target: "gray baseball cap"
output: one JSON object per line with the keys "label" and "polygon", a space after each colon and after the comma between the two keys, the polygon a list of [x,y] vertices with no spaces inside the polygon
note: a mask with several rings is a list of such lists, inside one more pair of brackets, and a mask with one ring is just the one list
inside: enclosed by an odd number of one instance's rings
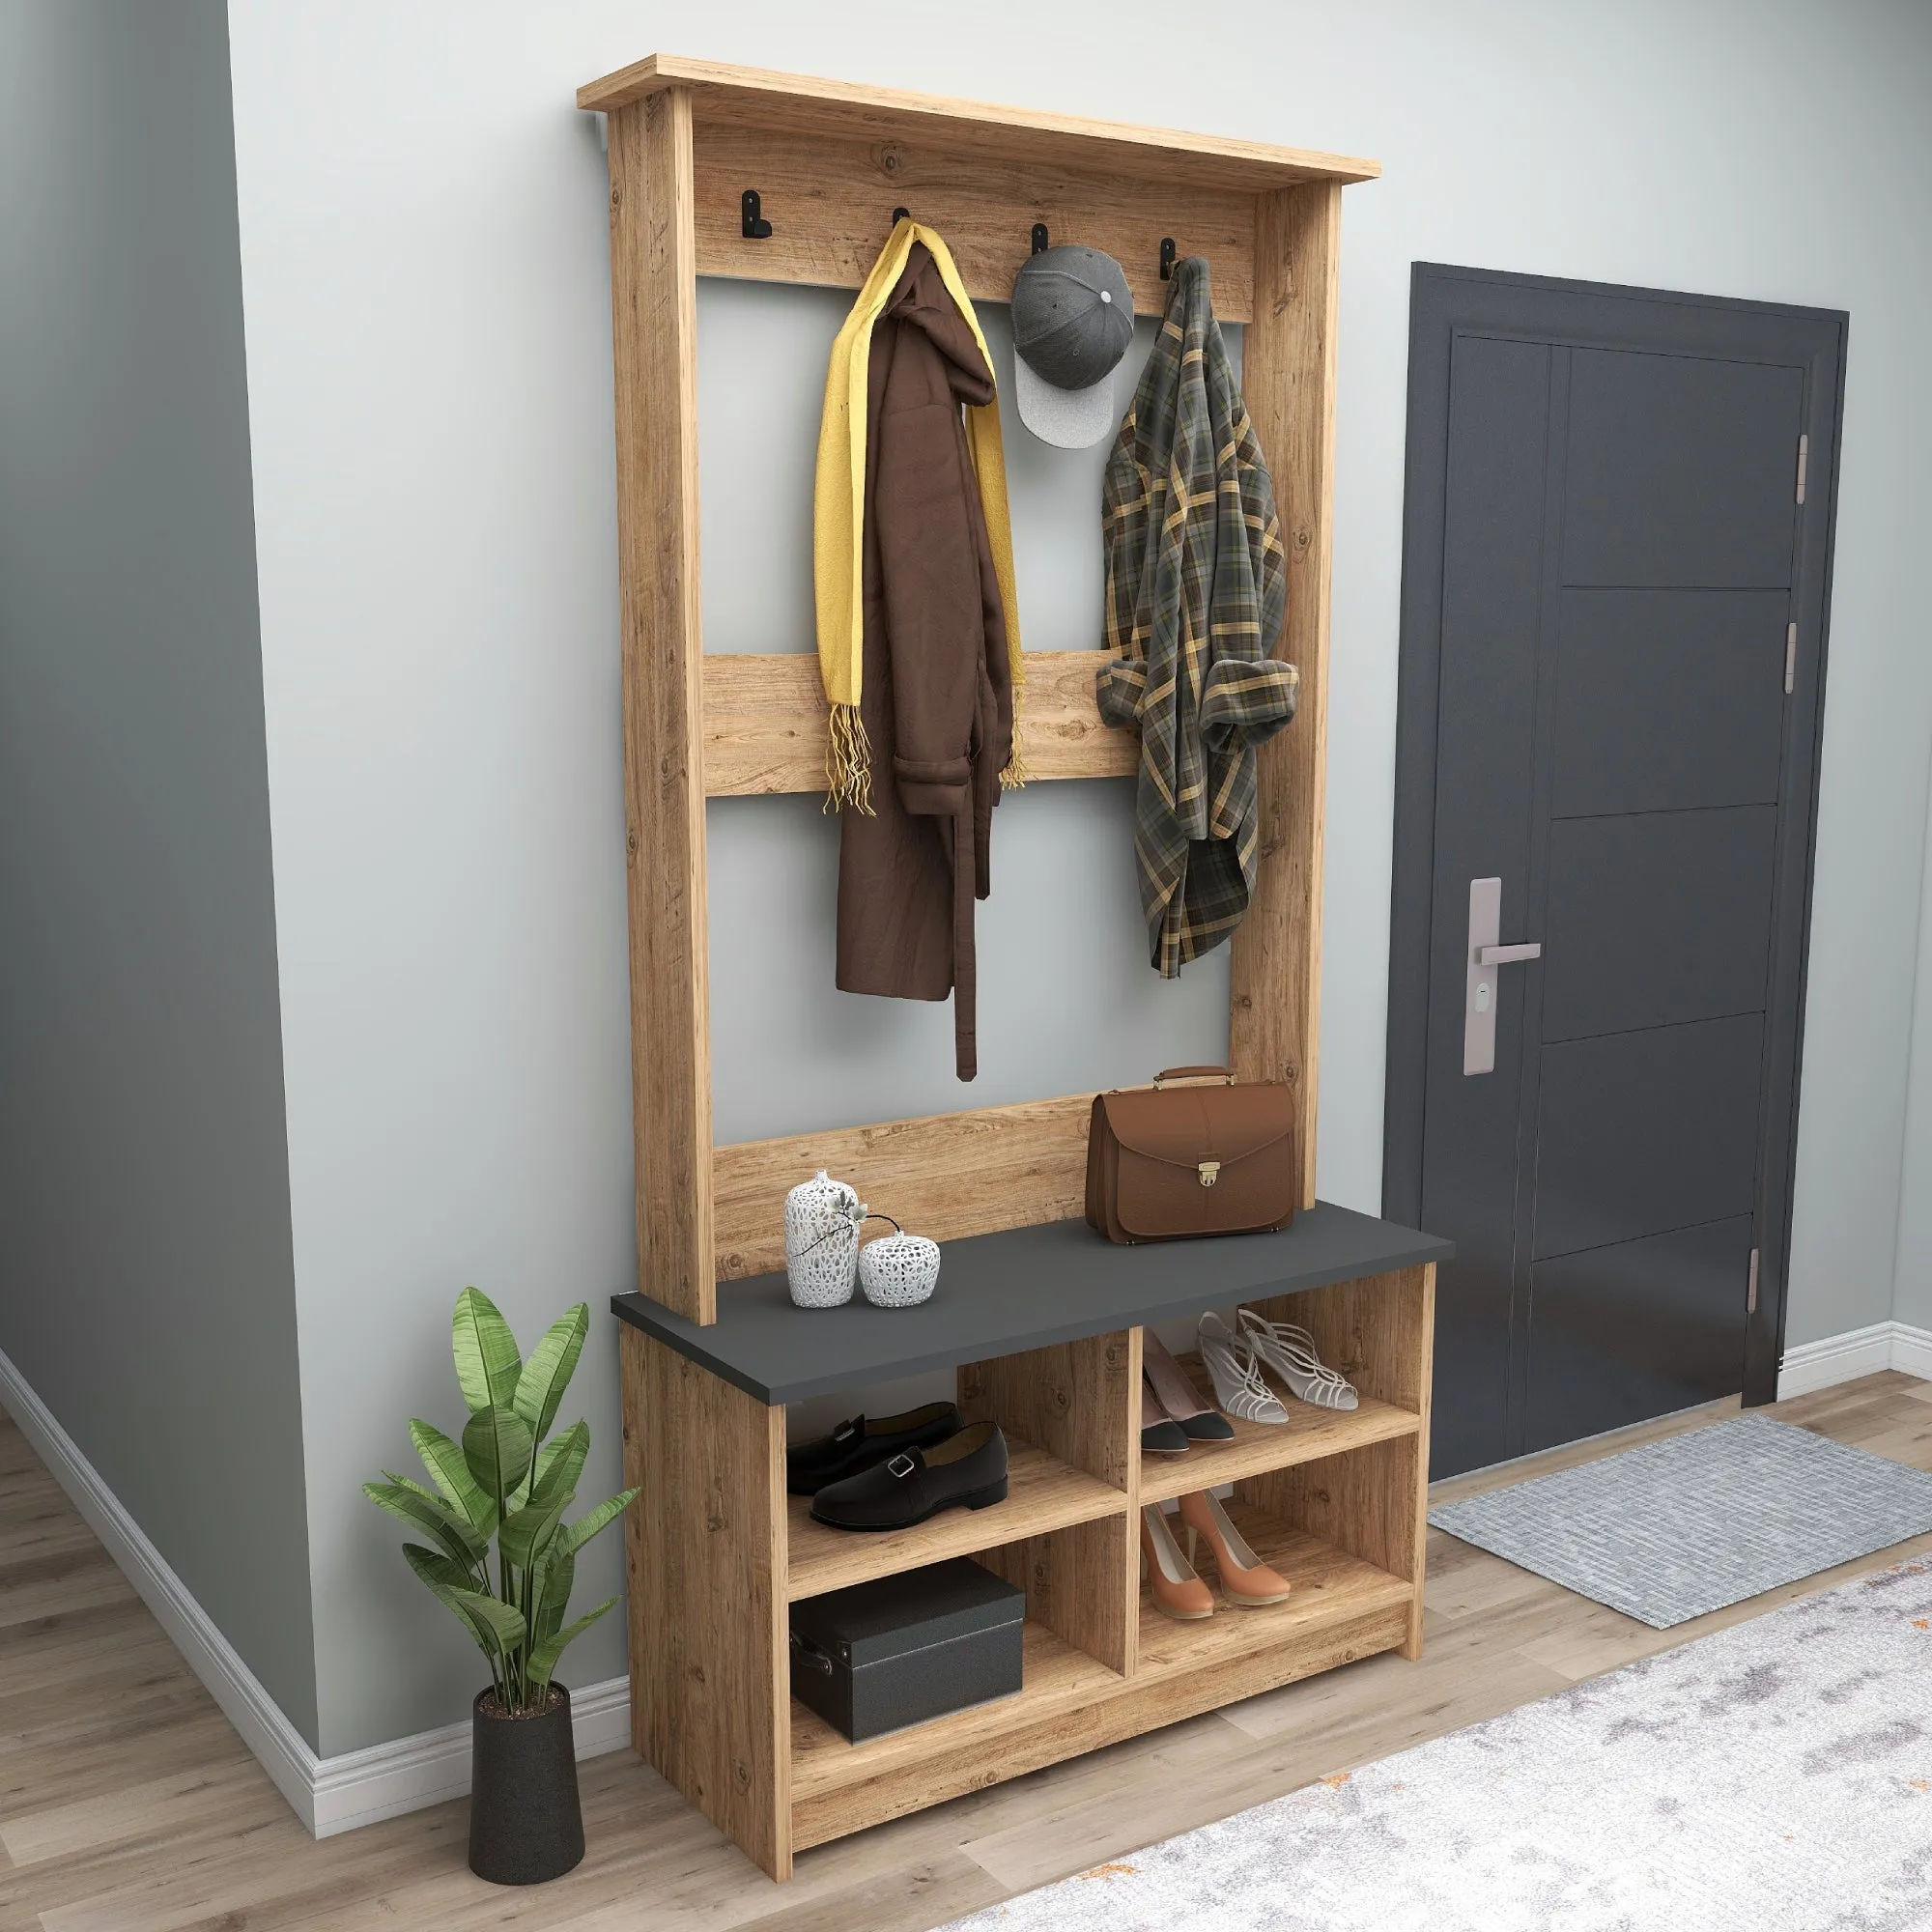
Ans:
{"label": "gray baseball cap", "polygon": [[1130,291],[1121,265],[1105,253],[1083,246],[1063,244],[1031,256],[1018,272],[1010,300],[1015,352],[1015,397],[1021,420],[1034,435],[1061,448],[1083,448],[1101,441],[1117,428],[1112,376],[1133,340],[1134,315]]}

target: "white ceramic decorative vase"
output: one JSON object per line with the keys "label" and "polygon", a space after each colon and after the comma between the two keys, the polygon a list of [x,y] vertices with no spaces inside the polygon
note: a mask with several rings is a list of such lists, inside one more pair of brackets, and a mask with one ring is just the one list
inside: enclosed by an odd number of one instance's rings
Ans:
{"label": "white ceramic decorative vase", "polygon": [[799,1184],[786,1195],[783,1217],[790,1295],[796,1305],[807,1308],[836,1307],[852,1300],[859,1260],[859,1229],[867,1211],[853,1188],[821,1171],[810,1180]]}
{"label": "white ceramic decorative vase", "polygon": [[859,1252],[858,1276],[866,1300],[882,1308],[903,1308],[920,1304],[931,1296],[939,1274],[940,1251],[938,1243],[928,1237],[897,1232],[868,1243]]}

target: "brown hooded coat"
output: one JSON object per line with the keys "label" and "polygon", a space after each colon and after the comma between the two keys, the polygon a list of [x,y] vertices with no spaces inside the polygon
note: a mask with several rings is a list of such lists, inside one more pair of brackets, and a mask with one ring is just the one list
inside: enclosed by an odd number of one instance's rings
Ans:
{"label": "brown hooded coat", "polygon": [[916,246],[873,330],[868,372],[866,501],[864,534],[862,719],[871,751],[871,814],[848,807],[841,814],[837,984],[843,991],[935,1001],[953,995],[956,1070],[961,1081],[977,1075],[974,899],[988,896],[990,822],[1011,749],[1013,706],[1006,630],[992,554],[961,417],[962,406],[987,404],[995,393],[992,374],[923,244]]}

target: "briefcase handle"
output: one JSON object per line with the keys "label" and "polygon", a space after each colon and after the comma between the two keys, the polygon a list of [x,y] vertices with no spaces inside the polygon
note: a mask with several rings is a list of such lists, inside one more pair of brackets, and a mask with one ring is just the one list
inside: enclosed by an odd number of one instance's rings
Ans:
{"label": "briefcase handle", "polygon": [[1155,1090],[1161,1089],[1164,1083],[1173,1080],[1196,1078],[1218,1078],[1230,1086],[1236,1084],[1236,1077],[1228,1066],[1222,1065],[1189,1065],[1164,1069],[1155,1075],[1152,1084]]}

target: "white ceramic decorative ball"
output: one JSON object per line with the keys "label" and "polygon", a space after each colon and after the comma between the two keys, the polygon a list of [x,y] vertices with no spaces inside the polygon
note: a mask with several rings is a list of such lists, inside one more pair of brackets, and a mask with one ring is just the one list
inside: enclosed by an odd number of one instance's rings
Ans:
{"label": "white ceramic decorative ball", "polygon": [[932,1294],[939,1272],[940,1251],[937,1241],[917,1235],[898,1233],[871,1241],[859,1252],[858,1278],[867,1301],[883,1308],[904,1308],[923,1302]]}

